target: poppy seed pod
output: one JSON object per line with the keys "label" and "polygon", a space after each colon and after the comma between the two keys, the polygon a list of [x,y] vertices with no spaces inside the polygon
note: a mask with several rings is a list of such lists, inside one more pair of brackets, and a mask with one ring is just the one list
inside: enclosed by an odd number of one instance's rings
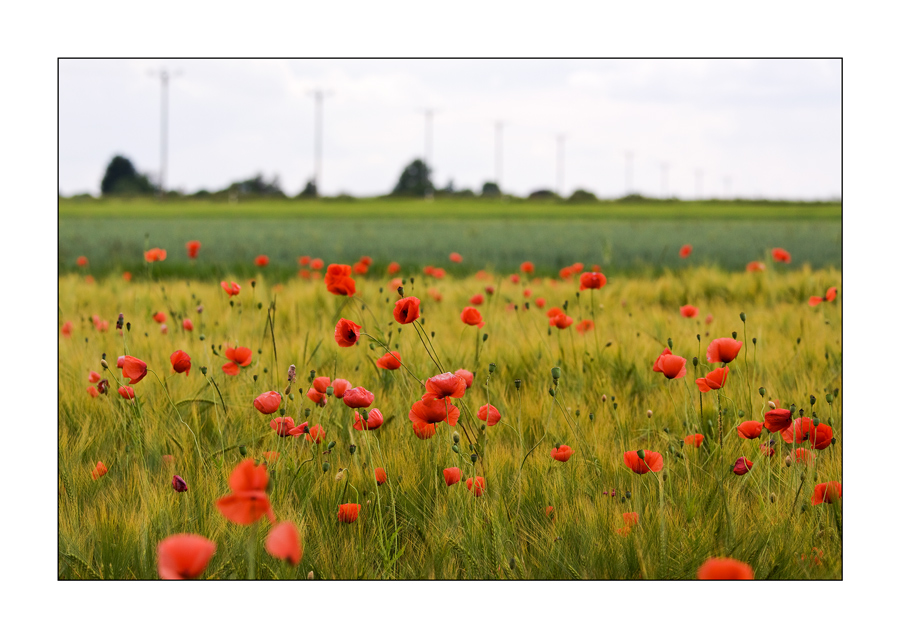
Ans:
{"label": "poppy seed pod", "polygon": [[826,401],[828,404],[832,404],[833,400],[833,395],[829,393],[830,394],[826,394]]}
{"label": "poppy seed pod", "polygon": [[814,395],[810,395],[810,406],[815,405],[816,401],[816,397]]}
{"label": "poppy seed pod", "polygon": [[322,466],[323,473],[327,473],[330,469],[330,463],[328,463],[327,461],[323,463]]}
{"label": "poppy seed pod", "polygon": [[478,455],[474,453],[470,455],[471,462],[473,463],[473,464],[477,462],[478,458]]}
{"label": "poppy seed pod", "polygon": [[695,368],[698,366],[699,360],[696,356],[692,358],[692,363]]}
{"label": "poppy seed pod", "polygon": [[329,450],[333,449],[335,447],[336,443],[335,441],[330,441],[327,447],[328,451]]}
{"label": "poppy seed pod", "polygon": [[458,445],[454,444],[451,449],[452,449],[453,452],[458,454],[459,453],[459,449]]}
{"label": "poppy seed pod", "polygon": [[675,346],[673,346],[673,341],[671,337],[670,336],[667,340],[668,347],[671,349]]}
{"label": "poppy seed pod", "polygon": [[645,455],[644,450],[639,450],[637,451],[637,455],[642,461],[645,457]]}
{"label": "poppy seed pod", "polygon": [[559,379],[561,375],[561,370],[559,367],[555,367],[551,369],[551,371],[552,377],[555,379]]}
{"label": "poppy seed pod", "polygon": [[242,456],[246,456],[247,452],[247,450],[246,446],[242,445],[240,446],[239,447],[239,452],[241,455]]}
{"label": "poppy seed pod", "polygon": [[493,374],[496,370],[496,366],[497,367],[495,363],[490,363],[489,366],[489,374]]}
{"label": "poppy seed pod", "polygon": [[521,379],[515,379],[514,381],[514,385],[518,391],[521,387],[522,381]]}
{"label": "poppy seed pod", "polygon": [[550,388],[549,391],[549,393],[550,395],[555,397],[556,392],[555,392],[554,388]]}
{"label": "poppy seed pod", "polygon": [[741,312],[740,315],[739,315],[742,322],[746,322],[746,314],[743,312]]}

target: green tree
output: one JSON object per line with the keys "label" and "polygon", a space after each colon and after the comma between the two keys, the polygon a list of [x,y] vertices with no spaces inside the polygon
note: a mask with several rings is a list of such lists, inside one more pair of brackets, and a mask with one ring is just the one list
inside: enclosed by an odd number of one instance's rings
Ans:
{"label": "green tree", "polygon": [[431,170],[423,160],[416,159],[404,168],[399,179],[397,184],[393,190],[392,195],[423,197],[428,193],[434,192],[434,187],[430,179]]}
{"label": "green tree", "polygon": [[148,194],[153,193],[156,189],[146,175],[139,174],[130,160],[117,154],[110,162],[101,183],[101,191],[102,195]]}
{"label": "green tree", "polygon": [[299,193],[298,197],[303,198],[316,198],[318,195],[317,188],[314,179],[310,179],[306,184],[303,190]]}
{"label": "green tree", "polygon": [[481,196],[486,197],[499,197],[502,193],[497,183],[491,182],[486,182],[483,184]]}

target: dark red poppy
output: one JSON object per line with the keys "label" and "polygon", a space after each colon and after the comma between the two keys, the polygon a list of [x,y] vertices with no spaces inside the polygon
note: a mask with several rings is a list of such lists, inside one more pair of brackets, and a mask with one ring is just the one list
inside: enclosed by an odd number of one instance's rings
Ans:
{"label": "dark red poppy", "polygon": [[388,352],[376,361],[376,367],[387,370],[395,370],[401,368],[401,356],[399,352],[395,351]]}
{"label": "dark red poppy", "polygon": [[383,467],[379,467],[375,469],[374,474],[376,481],[377,485],[383,485],[387,480],[387,476],[386,472]]}
{"label": "dark red poppy", "polygon": [[733,465],[732,468],[733,473],[737,475],[744,475],[752,469],[753,463],[747,458],[742,456],[737,459]]}
{"label": "dark red poppy", "polygon": [[482,327],[484,324],[481,314],[477,309],[471,306],[467,306],[463,310],[460,315],[462,322],[468,325]]}
{"label": "dark red poppy", "polygon": [[356,290],[354,281],[351,276],[352,270],[350,265],[340,264],[330,264],[326,272],[324,280],[328,291],[336,295],[349,296],[353,296]]}
{"label": "dark red poppy", "polygon": [[280,393],[276,391],[268,391],[255,398],[253,402],[254,407],[263,414],[271,414],[277,411],[281,403],[282,398]]}
{"label": "dark red poppy", "polygon": [[270,422],[270,426],[279,436],[283,437],[290,436],[290,431],[295,428],[295,423],[292,417],[276,417]]}
{"label": "dark red poppy", "polygon": [[580,290],[593,289],[599,289],[606,285],[607,279],[605,275],[599,272],[583,272],[580,277]]}
{"label": "dark red poppy", "polygon": [[226,293],[231,297],[238,295],[240,292],[241,288],[238,284],[233,281],[229,283],[222,280],[221,286]]}
{"label": "dark red poppy", "polygon": [[269,257],[266,255],[258,255],[254,261],[255,265],[259,267],[266,267],[269,263]]}
{"label": "dark red poppy", "polygon": [[712,341],[708,347],[707,352],[707,361],[714,363],[729,363],[737,357],[743,344],[743,342],[730,338],[717,338]]}
{"label": "dark red poppy", "polygon": [[384,417],[379,409],[373,409],[368,411],[368,419],[364,421],[359,412],[355,412],[355,420],[353,426],[357,431],[368,430],[376,430],[384,423]]}
{"label": "dark red poppy", "polygon": [[[644,474],[649,471],[656,472],[662,470],[664,462],[661,454],[650,450],[643,450],[639,451],[628,451],[624,453],[623,458],[626,465],[634,472],[638,474]],[[643,452],[643,458],[640,457]]]}
{"label": "dark red poppy", "polygon": [[342,398],[343,402],[350,408],[368,408],[374,400],[374,394],[363,387],[357,386],[345,392]]}
{"label": "dark red poppy", "polygon": [[167,255],[166,250],[159,248],[152,248],[144,252],[145,259],[148,263],[151,262],[160,262],[165,260]]}
{"label": "dark red poppy", "polygon": [[791,256],[789,252],[781,248],[774,248],[772,251],[772,255],[774,260],[780,262],[787,263],[791,263]]}
{"label": "dark red poppy", "polygon": [[520,269],[522,273],[529,274],[533,274],[535,269],[533,263],[529,261],[525,261],[520,265]]}
{"label": "dark red poppy", "polygon": [[488,426],[493,426],[501,420],[501,415],[499,411],[494,405],[487,404],[480,407],[477,413],[477,417],[479,420],[486,421]]}
{"label": "dark red poppy", "polygon": [[122,368],[124,377],[129,379],[129,385],[135,384],[144,378],[147,373],[147,364],[141,360],[129,355],[125,355]]}
{"label": "dark red poppy", "polygon": [[303,555],[303,548],[299,532],[293,522],[289,521],[283,521],[272,528],[267,537],[265,543],[265,548],[268,553],[276,559],[285,560],[293,566],[298,565]]}
{"label": "dark red poppy", "polygon": [[395,304],[393,312],[394,319],[401,324],[409,324],[416,320],[420,315],[420,300],[415,297],[405,297],[398,300]]}
{"label": "dark red poppy", "polygon": [[225,351],[225,357],[230,361],[221,367],[226,375],[235,376],[239,373],[239,366],[246,367],[251,364],[252,356],[252,351],[247,347],[228,347]]}
{"label": "dark red poppy", "polygon": [[710,558],[698,569],[697,578],[701,580],[752,580],[755,575],[751,566],[740,561],[730,558]]}
{"label": "dark red poppy", "polygon": [[574,454],[574,450],[570,446],[566,445],[561,445],[561,446],[553,448],[551,452],[551,458],[557,461],[562,462],[566,462]]}
{"label": "dark red poppy", "polygon": [[684,244],[679,251],[679,256],[682,258],[687,258],[692,252],[692,246],[689,244]]}
{"label": "dark red poppy", "polygon": [[191,240],[186,243],[187,254],[190,259],[195,259],[199,252],[201,246],[201,242],[196,240]]}
{"label": "dark red poppy", "polygon": [[335,330],[335,342],[341,347],[350,347],[357,344],[360,337],[361,327],[350,320],[342,318],[337,322]]}
{"label": "dark red poppy", "polygon": [[191,367],[191,360],[189,356],[181,350],[176,350],[170,357],[170,361],[176,373],[184,372],[188,377]]}
{"label": "dark red poppy", "polygon": [[737,428],[738,434],[741,438],[748,439],[755,439],[761,436],[763,424],[759,422],[750,420],[752,421],[746,421],[740,424]]}
{"label": "dark red poppy", "polygon": [[178,475],[174,475],[172,480],[172,484],[174,491],[179,492],[184,492],[188,491],[188,488],[186,482],[183,478]]}
{"label": "dark red poppy", "polygon": [[665,348],[656,360],[653,367],[653,371],[663,373],[666,378],[671,379],[677,379],[686,376],[686,358],[674,355],[670,352],[669,348]]}
{"label": "dark red poppy", "polygon": [[784,409],[778,408],[766,412],[764,416],[764,426],[772,433],[778,432],[791,426],[791,413],[789,409]]}
{"label": "dark red poppy", "polygon": [[825,483],[817,484],[814,489],[814,493],[812,497],[812,505],[818,505],[824,503],[831,504],[842,498],[842,486],[841,482],[835,481],[831,481]]}
{"label": "dark red poppy", "polygon": [[[486,483],[484,477],[480,476],[476,476],[474,480],[474,493],[476,497],[481,496],[484,492],[486,488]],[[469,478],[466,482],[467,488],[469,491],[473,491],[473,479]]]}
{"label": "dark red poppy", "polygon": [[727,366],[720,368],[716,368],[708,373],[705,377],[699,378],[695,380],[698,387],[702,393],[708,392],[711,390],[718,390],[724,387],[728,374],[729,368]]}
{"label": "dark red poppy", "polygon": [[107,468],[102,462],[98,461],[96,465],[92,470],[91,475],[93,480],[96,480],[103,476],[108,472]]}
{"label": "dark red poppy", "polygon": [[168,580],[181,580],[197,578],[206,568],[216,549],[216,544],[205,537],[193,534],[182,533],[169,536],[158,544],[157,551],[158,572],[161,579]]}
{"label": "dark red poppy", "polygon": [[117,390],[118,394],[123,398],[128,399],[134,399],[135,395],[133,388],[126,386],[119,386]]}
{"label": "dark red poppy", "polygon": [[253,524],[263,516],[267,516],[272,523],[276,519],[266,492],[268,477],[265,465],[256,466],[254,459],[246,459],[236,466],[229,478],[230,493],[218,499],[215,504],[224,517],[235,523],[243,525]]}
{"label": "dark red poppy", "polygon": [[339,506],[338,518],[339,522],[348,523],[352,523],[356,521],[358,517],[361,508],[361,504],[343,504]]}
{"label": "dark red poppy", "polygon": [[684,444],[687,446],[692,446],[699,449],[702,445],[704,439],[704,435],[699,433],[689,435],[684,438]]}
{"label": "dark red poppy", "polygon": [[443,470],[444,479],[447,486],[450,486],[457,483],[461,480],[461,472],[460,468],[456,467],[451,467]]}
{"label": "dark red poppy", "polygon": [[474,377],[473,373],[465,369],[462,368],[455,371],[454,374],[464,379],[467,389],[471,387],[474,381]]}
{"label": "dark red poppy", "polygon": [[687,318],[691,318],[696,317],[698,313],[698,309],[691,305],[685,305],[680,308],[680,313],[683,317]]}
{"label": "dark red poppy", "polygon": [[467,386],[465,379],[451,372],[447,372],[435,376],[428,379],[425,384],[426,392],[422,398],[429,398],[442,399],[446,397],[453,398],[460,398],[464,396]]}

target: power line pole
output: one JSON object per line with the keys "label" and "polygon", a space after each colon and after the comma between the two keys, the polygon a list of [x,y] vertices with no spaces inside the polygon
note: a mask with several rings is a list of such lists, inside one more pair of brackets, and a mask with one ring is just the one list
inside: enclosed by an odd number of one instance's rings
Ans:
{"label": "power line pole", "polygon": [[315,101],[314,126],[314,184],[316,188],[316,196],[321,195],[323,135],[323,102],[324,98],[333,95],[333,91],[325,91],[317,89],[306,94],[313,96]]}
{"label": "power line pole", "polygon": [[557,162],[557,194],[561,197],[563,196],[564,180],[564,147],[565,135],[560,133],[557,138],[558,153]]}
{"label": "power line pole", "polygon": [[661,190],[660,195],[661,199],[665,199],[667,195],[667,173],[670,165],[666,162],[662,162],[660,165],[661,171]]}
{"label": "power line pole", "polygon": [[502,161],[502,134],[503,122],[498,120],[495,124],[495,183],[500,189]]}
{"label": "power line pole", "polygon": [[625,151],[626,165],[626,196],[633,193],[633,167],[634,153],[631,151]]}
{"label": "power line pole", "polygon": [[159,76],[161,83],[160,151],[159,188],[159,195],[161,198],[165,196],[165,183],[167,170],[168,134],[168,92],[169,80],[182,74],[181,70],[177,70],[170,74],[166,68],[162,68],[157,71],[152,70],[148,72],[152,76]]}

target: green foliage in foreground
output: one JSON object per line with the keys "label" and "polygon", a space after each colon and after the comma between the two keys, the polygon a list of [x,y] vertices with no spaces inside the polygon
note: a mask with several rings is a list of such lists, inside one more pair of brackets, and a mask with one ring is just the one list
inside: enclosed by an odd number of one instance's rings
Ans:
{"label": "green foliage in foreground", "polygon": [[[156,579],[155,545],[169,535],[188,531],[213,539],[218,549],[202,577],[217,579],[247,578],[252,553],[258,578],[390,579],[689,579],[709,556],[732,556],[752,565],[758,579],[829,579],[842,577],[840,509],[809,504],[814,484],[842,478],[842,392],[830,406],[824,396],[841,386],[841,300],[810,309],[805,300],[842,281],[836,270],[728,274],[718,270],[694,269],[657,278],[614,278],[592,297],[571,281],[555,285],[469,279],[408,283],[406,293],[422,298],[424,329],[445,371],[464,367],[475,372],[475,382],[461,401],[462,424],[425,441],[415,438],[407,413],[423,391],[418,381],[439,372],[413,327],[391,324],[395,294],[379,290],[387,281],[359,281],[359,299],[333,298],[321,284],[295,279],[278,289],[260,277],[255,288],[245,284],[233,307],[220,287],[194,281],[128,284],[116,278],[88,285],[74,275],[60,278],[60,323],[73,322],[72,338],[59,337],[59,577],[63,579]],[[253,543],[250,529],[226,521],[214,506],[241,457],[240,444],[252,459],[277,450],[281,457],[270,465],[271,498],[278,520],[292,520],[301,527],[305,555],[295,569],[267,555],[262,544],[271,525],[263,519]],[[764,412],[759,386],[772,398],[833,420],[836,441],[808,467],[782,461],[791,448],[776,435],[778,454],[766,460],[756,442],[738,438],[735,425]],[[336,445],[330,455],[296,438],[279,439],[251,401],[264,391],[285,389],[288,364],[299,369],[293,399],[286,399],[287,415],[322,425]],[[369,388],[386,419],[383,428],[366,434],[351,429],[353,411],[332,397],[322,409],[305,397],[309,370]],[[721,396],[725,449],[718,447],[715,393],[704,395],[702,415],[694,378],[709,371],[704,350],[711,339],[733,333],[745,342]],[[384,351],[365,337],[359,347],[339,349],[333,339],[335,320],[343,315],[400,352],[408,370],[381,371],[373,363]],[[138,402],[132,406],[116,394],[116,357],[126,352],[145,360],[154,372],[134,386]],[[564,306],[576,322],[596,317],[596,331],[548,330],[545,312],[525,305],[524,286],[551,306]],[[225,376],[211,346],[226,343],[250,346],[254,361],[236,377]],[[688,363],[687,378],[670,382],[650,369],[669,338]],[[621,461],[624,450],[657,450],[666,458],[663,474],[634,475]],[[462,483],[446,488],[439,472],[450,465],[486,478],[487,494],[476,499]],[[481,308],[486,324],[482,331],[460,323],[459,312],[489,282],[498,289]],[[111,364],[111,395],[91,398],[85,390],[89,370],[99,371],[102,353]],[[124,335],[93,330],[90,317],[96,314],[113,325],[119,311],[132,326]],[[483,431],[473,414],[488,401],[500,409],[502,422]],[[168,356],[180,348],[194,361],[190,376],[172,374]],[[338,502],[362,503],[359,521],[349,525],[337,522]],[[550,450],[558,443],[569,444],[576,452],[567,463],[550,462]],[[742,454],[755,464],[746,476],[734,476],[728,468]],[[625,512],[638,512],[640,521],[627,537],[619,534]],[[707,437],[700,450],[680,446],[683,436],[699,432]],[[463,428],[476,438],[481,458],[472,467]],[[389,482],[378,489],[371,473],[376,466],[386,468]],[[176,494],[170,484],[174,473],[186,479],[190,491]],[[107,475],[94,482],[89,473],[98,460],[110,467]],[[678,311],[687,302],[700,308],[698,319],[685,319]],[[168,335],[150,318],[157,310],[167,313]],[[462,435],[463,455],[450,450],[453,430]],[[562,368],[556,396],[551,396],[553,366]],[[181,330],[182,316],[194,320],[194,332]],[[814,547],[822,551],[821,565],[808,560]],[[432,301],[425,287],[441,292],[442,302]],[[174,466],[164,465],[163,454],[174,455]],[[274,331],[266,317],[274,304]]]}

